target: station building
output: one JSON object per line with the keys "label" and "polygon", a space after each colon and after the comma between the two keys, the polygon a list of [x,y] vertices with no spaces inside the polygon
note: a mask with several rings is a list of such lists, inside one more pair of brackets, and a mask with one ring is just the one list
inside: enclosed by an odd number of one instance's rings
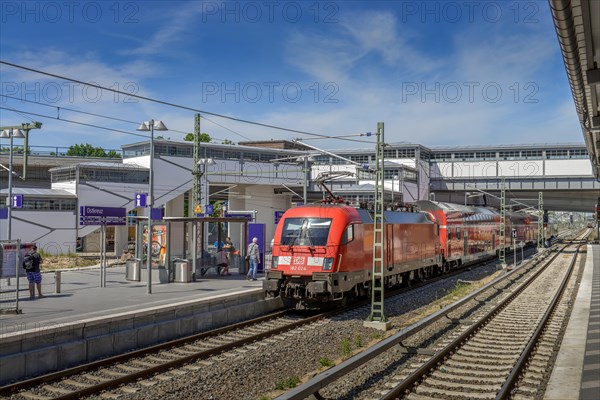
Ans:
{"label": "station building", "polygon": [[[265,224],[265,238],[273,237],[278,215],[289,208],[303,203],[305,194],[308,202],[322,200],[323,194],[317,183],[321,181],[353,205],[372,202],[374,197],[374,174],[367,168],[375,165],[375,148],[331,150],[326,154],[292,142],[271,140],[233,145],[202,143],[200,148],[201,174],[200,207],[219,202],[221,216],[247,215],[255,222]],[[106,251],[119,255],[130,246],[135,237],[136,219],[147,215],[147,209],[135,206],[135,194],[149,192],[150,141],[122,145],[122,159],[77,159],[56,155],[30,155],[29,171],[35,171],[34,183],[13,181],[13,194],[23,194],[23,208],[12,210],[12,237],[35,243],[47,253],[66,254],[78,251],[97,252],[101,246],[98,226],[80,226],[80,206],[125,207],[130,217],[127,225],[106,227]],[[424,198],[467,203],[467,188],[478,187],[484,190],[499,190],[499,177],[506,177],[510,185],[530,185],[532,190],[538,190],[540,182],[560,190],[564,182],[595,194],[600,186],[594,178],[586,147],[582,144],[556,144],[430,148],[418,144],[394,143],[385,146],[384,188],[386,201],[391,204],[411,203]],[[194,215],[196,205],[192,204],[193,170],[193,143],[164,140],[154,140],[154,207],[164,208],[164,217],[186,217]],[[225,230],[232,238],[237,248],[246,247],[236,227],[226,225]],[[1,207],[7,204],[6,171],[1,171]],[[0,239],[7,239],[6,219],[0,219]],[[217,239],[208,231],[205,239],[207,248]],[[187,258],[185,246],[171,254]],[[0,153],[0,162],[6,165],[7,154]],[[15,157],[15,169],[19,170],[19,157]]]}

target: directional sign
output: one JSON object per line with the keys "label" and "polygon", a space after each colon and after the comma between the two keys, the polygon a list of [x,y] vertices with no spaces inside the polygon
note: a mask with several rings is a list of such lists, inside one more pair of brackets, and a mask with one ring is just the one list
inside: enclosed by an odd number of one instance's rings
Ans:
{"label": "directional sign", "polygon": [[136,207],[146,207],[147,205],[147,194],[145,193],[137,193],[135,199]]}
{"label": "directional sign", "polygon": [[23,206],[23,195],[19,194],[15,195],[13,195],[12,200],[12,208],[22,208]]}
{"label": "directional sign", "polygon": [[111,207],[93,206],[80,206],[80,225],[126,225],[126,209],[124,208]]}

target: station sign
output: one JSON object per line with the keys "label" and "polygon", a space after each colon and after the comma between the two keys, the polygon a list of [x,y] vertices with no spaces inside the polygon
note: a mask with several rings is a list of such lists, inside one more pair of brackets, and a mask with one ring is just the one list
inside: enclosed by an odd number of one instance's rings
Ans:
{"label": "station sign", "polygon": [[80,206],[80,225],[126,225],[126,208],[93,206]]}
{"label": "station sign", "polygon": [[246,219],[250,221],[253,220],[253,214],[251,213],[234,213],[226,212],[225,215],[226,218],[241,218]]}
{"label": "station sign", "polygon": [[23,195],[19,194],[12,196],[12,208],[23,208]]}
{"label": "station sign", "polygon": [[137,193],[135,197],[135,206],[138,207],[146,207],[147,205],[147,193]]}

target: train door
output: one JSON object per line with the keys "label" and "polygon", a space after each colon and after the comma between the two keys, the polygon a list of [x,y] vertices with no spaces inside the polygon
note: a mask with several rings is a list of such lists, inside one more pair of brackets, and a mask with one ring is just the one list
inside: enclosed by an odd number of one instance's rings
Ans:
{"label": "train door", "polygon": [[496,245],[496,237],[495,233],[492,233],[492,250],[495,250],[497,246]]}
{"label": "train door", "polygon": [[468,230],[465,229],[464,233],[463,244],[464,256],[467,256],[468,254]]}

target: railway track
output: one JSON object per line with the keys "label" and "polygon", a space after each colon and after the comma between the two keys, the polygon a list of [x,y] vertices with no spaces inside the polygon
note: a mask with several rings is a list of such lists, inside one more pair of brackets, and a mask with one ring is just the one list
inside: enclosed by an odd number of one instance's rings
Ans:
{"label": "railway track", "polygon": [[425,364],[405,378],[387,394],[383,396],[382,400],[401,398],[416,400],[428,398],[479,399],[504,399],[509,398],[530,357],[547,325],[550,318],[563,294],[575,266],[580,245],[571,245],[564,250],[539,275],[532,277],[511,296],[486,313],[483,317],[455,339],[449,343]]}
{"label": "railway track", "polygon": [[[415,400],[440,398],[457,399],[475,399],[506,398],[517,392],[521,398],[535,398],[540,388],[540,379],[547,372],[568,308],[569,296],[563,296],[565,289],[574,287],[573,271],[576,267],[580,243],[565,246],[548,261],[527,267],[518,268],[505,276],[494,281],[456,304],[404,329],[377,345],[278,397],[277,399],[304,399],[311,395],[322,399],[320,392],[337,396],[354,396],[365,399],[396,399],[405,398]],[[422,336],[425,331],[444,319],[450,319],[457,326],[427,349],[404,349],[404,345],[410,337],[418,333]],[[376,362],[386,352],[397,351],[401,346],[405,353],[416,354],[398,368],[380,368],[384,361]],[[377,375],[376,383],[357,383],[359,377],[371,374]],[[358,373],[355,378],[351,372],[363,368],[373,371]],[[461,316],[453,318],[449,315],[460,309]],[[430,332],[431,338],[439,334],[439,325],[436,332]],[[359,395],[351,385],[361,387]],[[335,382],[333,389],[329,392],[326,387]],[[473,306],[465,311],[464,306],[471,302]]]}
{"label": "railway track", "polygon": [[[164,375],[156,375],[170,370],[174,375],[182,372],[175,369],[189,363],[196,362],[230,351],[244,352],[243,346],[314,322],[325,317],[331,313],[323,313],[306,317],[302,317],[287,311],[281,311],[267,316],[148,348],[101,360],[66,370],[42,376],[0,388],[0,397],[7,397],[12,395],[13,399],[43,400],[50,399],[75,399],[109,390],[124,384],[155,376],[156,379],[169,379]],[[119,397],[108,393],[105,397]],[[124,388],[125,395],[128,388]]]}

